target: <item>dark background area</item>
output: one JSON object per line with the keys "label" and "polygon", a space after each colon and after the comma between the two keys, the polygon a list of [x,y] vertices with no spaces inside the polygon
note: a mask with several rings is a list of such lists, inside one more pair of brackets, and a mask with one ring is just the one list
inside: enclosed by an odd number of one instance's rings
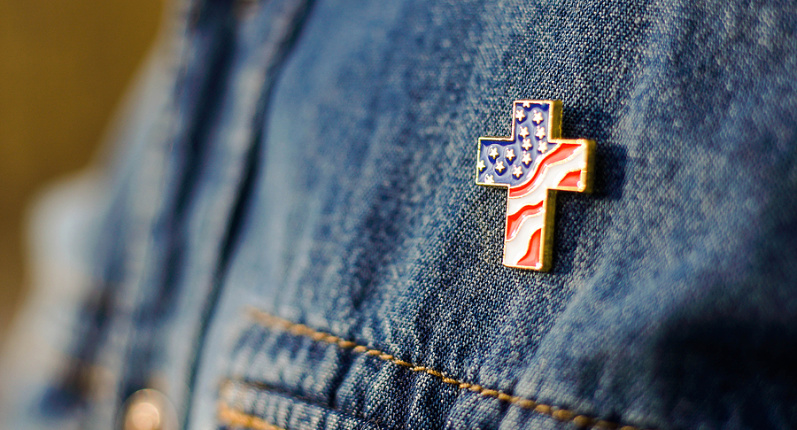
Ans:
{"label": "dark background area", "polygon": [[26,209],[39,191],[49,183],[86,166],[96,151],[105,127],[126,87],[153,42],[161,20],[165,0],[140,0],[132,2],[105,2],[97,0],[0,0],[0,340],[7,330],[8,324],[17,306],[24,297],[29,276],[25,258],[24,230]]}

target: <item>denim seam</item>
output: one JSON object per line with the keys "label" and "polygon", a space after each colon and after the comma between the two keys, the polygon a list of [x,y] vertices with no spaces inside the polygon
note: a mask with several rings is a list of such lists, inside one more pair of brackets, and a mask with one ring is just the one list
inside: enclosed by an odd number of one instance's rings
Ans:
{"label": "denim seam", "polygon": [[[220,391],[224,393],[228,391],[232,385],[242,386],[246,390],[251,390],[257,392],[262,392],[273,393],[296,399],[304,403],[339,413],[343,414],[352,419],[362,421],[368,422],[381,429],[390,428],[378,420],[371,418],[367,418],[360,413],[335,410],[329,406],[309,397],[298,395],[285,389],[260,382],[251,381],[243,377],[232,377],[226,379],[222,382]],[[221,398],[226,399],[226,405],[232,403],[229,398],[222,393]]]}
{"label": "denim seam", "polygon": [[459,380],[437,370],[404,361],[382,351],[358,344],[328,333],[316,330],[306,325],[294,322],[278,317],[257,309],[249,307],[247,312],[253,320],[265,327],[283,329],[294,335],[308,337],[315,341],[322,342],[335,345],[342,349],[347,349],[383,360],[417,373],[424,373],[430,375],[447,384],[476,393],[486,398],[494,398],[549,417],[565,422],[570,422],[581,428],[588,427],[602,429],[643,430],[637,426],[624,425],[576,413],[566,408],[543,404],[533,400],[509,394],[499,390],[487,388],[480,385]]}
{"label": "denim seam", "polygon": [[222,402],[220,402],[218,408],[218,416],[223,425],[227,427],[237,427],[258,430],[285,430],[284,428],[274,425],[259,417],[237,410]]}

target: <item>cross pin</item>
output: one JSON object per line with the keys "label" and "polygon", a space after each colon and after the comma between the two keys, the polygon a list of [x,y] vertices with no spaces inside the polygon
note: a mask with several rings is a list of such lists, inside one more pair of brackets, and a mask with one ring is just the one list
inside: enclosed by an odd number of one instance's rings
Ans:
{"label": "cross pin", "polygon": [[[518,100],[513,103],[513,117],[510,137],[480,137],[478,141],[477,175],[476,180],[477,185],[494,186],[508,188],[503,264],[510,267],[543,271],[549,270],[552,262],[552,252],[554,213],[556,191],[590,192],[595,141],[587,139],[561,139],[561,117],[562,103],[558,100]],[[529,140],[529,129],[535,130],[537,139],[533,144]],[[514,153],[523,153],[523,159],[515,158]],[[524,163],[527,168],[523,169],[513,162]],[[503,154],[511,154],[511,158]]]}

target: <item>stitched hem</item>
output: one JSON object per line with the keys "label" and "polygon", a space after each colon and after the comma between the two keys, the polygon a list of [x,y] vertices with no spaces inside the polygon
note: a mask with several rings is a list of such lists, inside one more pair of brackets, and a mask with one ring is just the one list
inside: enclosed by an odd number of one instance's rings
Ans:
{"label": "stitched hem", "polygon": [[227,427],[236,427],[257,430],[286,430],[281,427],[272,424],[259,417],[245,413],[233,408],[222,402],[220,402],[218,406],[218,417],[221,422],[221,424]]}
{"label": "stitched hem", "polygon": [[[364,417],[361,413],[356,413],[344,412],[336,410],[327,405],[320,403],[316,400],[292,393],[284,389],[263,383],[251,381],[240,377],[232,377],[223,381],[220,388],[221,398],[220,403],[234,410],[237,410],[230,405],[236,405],[235,395],[229,395],[234,392],[236,387],[247,391],[282,396],[319,408],[338,414],[346,419],[355,420],[359,422],[368,423],[379,429],[390,429],[390,427],[373,418]],[[245,413],[245,409],[239,412]],[[240,392],[238,392],[238,397],[240,397]]]}
{"label": "stitched hem", "polygon": [[[447,384],[476,393],[484,397],[494,398],[540,414],[548,416],[560,421],[572,423],[579,427],[586,428],[621,430],[644,430],[635,426],[625,425],[580,414],[568,409],[540,403],[534,400],[509,394],[502,391],[489,388],[456,379],[436,370],[404,361],[382,351],[365,346],[346,340],[334,335],[316,330],[303,324],[295,323],[254,308],[248,307],[248,313],[253,320],[262,325],[269,328],[280,328],[298,336],[308,337],[316,341],[335,345],[342,349],[347,349],[377,358],[415,372],[428,374]],[[260,430],[259,427],[249,427]],[[267,428],[263,430],[272,430]]]}

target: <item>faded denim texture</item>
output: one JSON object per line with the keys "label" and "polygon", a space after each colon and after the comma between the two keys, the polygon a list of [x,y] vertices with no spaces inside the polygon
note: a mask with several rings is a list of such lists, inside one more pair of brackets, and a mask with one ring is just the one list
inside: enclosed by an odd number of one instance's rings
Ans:
{"label": "faded denim texture", "polygon": [[[578,423],[447,383],[438,377],[307,334],[325,333],[465,382],[589,417],[641,428],[797,428],[797,6],[791,1],[443,1],[265,0],[256,5],[216,0],[191,4],[165,72],[172,80],[152,80],[152,99],[141,102],[139,120],[122,141],[109,203],[91,261],[95,284],[70,329],[72,362],[34,404],[16,409],[22,423],[108,429],[124,399],[138,389],[155,386],[171,398],[186,429],[226,428],[217,403],[232,391],[230,407],[285,429],[575,428]],[[474,185],[477,137],[508,135],[513,99],[563,99],[563,136],[596,139],[595,193],[557,195],[553,270],[546,274],[501,266],[506,192]],[[304,334],[253,320],[252,308],[308,328]],[[89,377],[99,367],[107,378]]]}

